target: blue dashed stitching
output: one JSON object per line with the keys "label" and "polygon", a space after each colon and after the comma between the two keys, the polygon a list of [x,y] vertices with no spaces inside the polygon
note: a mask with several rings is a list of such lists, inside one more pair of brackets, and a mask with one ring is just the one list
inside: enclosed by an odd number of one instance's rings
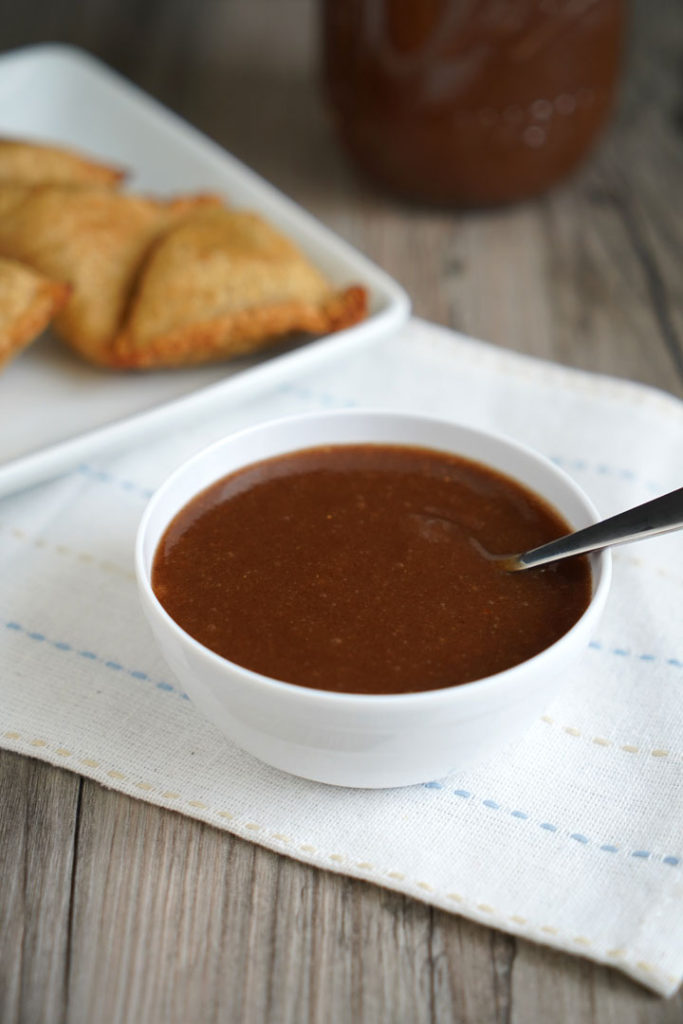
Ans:
{"label": "blue dashed stitching", "polygon": [[154,490],[145,488],[129,480],[119,478],[108,472],[86,464],[80,464],[76,471],[92,480],[103,483],[108,483],[117,486],[126,491],[131,493],[135,493],[146,500],[152,497]]}
{"label": "blue dashed stitching", "polygon": [[588,645],[589,649],[609,654],[620,657],[634,657],[641,661],[650,663],[660,661],[667,665],[677,668],[683,668],[683,660],[675,657],[668,657],[658,656],[648,652],[635,654],[627,648],[617,647],[610,648],[595,640],[591,640]]}
{"label": "blue dashed stitching", "polygon": [[[601,851],[612,854],[621,853],[626,856],[640,860],[658,861],[669,866],[677,867],[680,863],[682,858],[672,855],[659,856],[648,850],[638,849],[629,851],[612,844],[598,844],[582,833],[565,831],[549,821],[534,821],[527,812],[516,809],[509,810],[496,801],[489,798],[478,800],[471,791],[464,789],[452,789],[450,794],[469,802],[476,806],[480,805],[492,810],[501,812],[519,820],[528,822],[532,825],[536,825],[542,830],[549,833],[563,835],[584,846],[596,846]],[[443,783],[432,781],[423,784],[423,788],[434,790],[446,789]]]}
{"label": "blue dashed stitching", "polygon": [[[566,469],[584,472],[594,472],[602,476],[609,476],[624,480],[634,481],[638,478],[633,471],[627,468],[611,466],[604,463],[593,464],[582,458],[571,458],[558,455],[551,455],[550,458],[553,463]],[[662,493],[665,489],[660,485],[650,480],[644,480],[643,484],[647,489],[657,493]]]}
{"label": "blue dashed stitching", "polygon": [[316,402],[324,408],[352,408],[357,406],[358,402],[354,399],[338,397],[329,392],[318,392],[299,384],[290,384],[283,385],[280,389],[280,393],[285,394],[291,394],[299,398],[306,400],[312,400]]}
{"label": "blue dashed stitching", "polygon": [[164,692],[170,692],[178,694],[183,700],[190,700],[186,694],[166,681],[154,681],[145,671],[128,669],[117,661],[106,659],[87,649],[78,650],[71,645],[63,641],[50,641],[44,634],[28,630],[19,623],[13,620],[4,621],[5,628],[22,634],[31,640],[48,643],[54,649],[64,653],[72,653],[86,660],[97,662],[112,671],[121,672],[137,680],[152,682],[155,687]]}

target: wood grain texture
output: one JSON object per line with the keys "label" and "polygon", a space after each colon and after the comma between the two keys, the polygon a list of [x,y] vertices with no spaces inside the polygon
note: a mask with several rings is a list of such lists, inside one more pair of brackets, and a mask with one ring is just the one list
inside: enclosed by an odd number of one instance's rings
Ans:
{"label": "wood grain texture", "polygon": [[[664,1003],[613,971],[514,938],[367,884],[312,868],[34,761],[0,751],[0,1020],[5,1024],[107,1024],[233,1021],[326,1024],[377,1022],[492,1024],[672,1024],[683,1019],[683,995]],[[80,6],[61,0],[0,1],[3,48],[46,40],[64,40],[90,49],[219,141],[372,257],[406,286],[419,314],[505,346],[573,365],[641,380],[683,395],[683,89],[683,20],[675,0],[634,3],[630,54],[619,110],[593,157],[573,179],[546,197],[506,210],[466,214],[400,205],[359,181],[338,149],[315,78],[315,0],[95,0]]]}
{"label": "wood grain texture", "polygon": [[75,838],[82,780],[77,776],[57,771],[37,761],[0,751],[0,1018],[1,1022],[60,1020],[66,1005],[67,975],[70,956],[70,929],[73,874],[76,856]]}

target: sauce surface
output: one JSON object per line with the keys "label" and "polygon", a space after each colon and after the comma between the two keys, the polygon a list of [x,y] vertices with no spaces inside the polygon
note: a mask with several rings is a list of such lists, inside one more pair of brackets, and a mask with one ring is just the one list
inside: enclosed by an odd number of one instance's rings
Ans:
{"label": "sauce surface", "polygon": [[586,558],[569,559],[541,569],[509,575],[476,547],[499,555],[523,551],[570,531],[566,522],[541,499],[508,478],[480,464],[459,457],[415,447],[380,445],[336,445],[300,451],[253,464],[220,480],[191,500],[170,523],[155,553],[152,574],[153,591],[172,618],[197,641],[231,661],[268,676],[304,686],[349,693],[384,694],[437,689],[475,680],[515,665],[548,647],[574,624],[589,604],[591,588],[590,568]]}

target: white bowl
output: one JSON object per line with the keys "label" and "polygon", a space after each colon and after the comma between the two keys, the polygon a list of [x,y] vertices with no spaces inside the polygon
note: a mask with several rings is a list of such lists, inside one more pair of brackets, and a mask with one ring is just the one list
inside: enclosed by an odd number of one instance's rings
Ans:
{"label": "white bowl", "polygon": [[374,788],[403,786],[435,779],[490,756],[523,733],[570,678],[573,660],[585,649],[605,603],[611,574],[610,553],[592,556],[593,592],[589,606],[573,627],[560,639],[531,659],[487,678],[451,688],[397,695],[355,695],[317,690],[271,679],[222,658],[193,639],[169,616],[153,593],[150,580],[154,552],[170,520],[193,496],[223,476],[253,462],[302,448],[335,443],[378,443],[409,444],[460,454],[508,474],[548,500],[575,529],[587,526],[599,518],[590,500],[564,472],[542,456],[508,439],[452,423],[419,416],[360,410],[309,414],[270,422],[232,435],[210,446],[177,469],[153,496],[140,523],[136,548],[136,570],[143,609],[167,662],[199,709],[237,745],[270,765],[302,777],[336,785]]}

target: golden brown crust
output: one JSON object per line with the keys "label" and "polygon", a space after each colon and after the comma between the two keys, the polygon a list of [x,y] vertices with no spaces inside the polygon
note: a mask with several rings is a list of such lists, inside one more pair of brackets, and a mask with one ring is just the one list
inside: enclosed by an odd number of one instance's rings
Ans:
{"label": "golden brown crust", "polygon": [[0,138],[0,182],[16,182],[30,184],[58,183],[62,184],[99,186],[111,188],[120,185],[126,173],[120,168],[89,159],[71,149],[16,139]]}
{"label": "golden brown crust", "polygon": [[0,367],[4,365],[41,334],[55,313],[68,299],[69,289],[67,285],[50,280],[21,264],[11,260],[0,259]]}
{"label": "golden brown crust", "polygon": [[143,347],[136,347],[124,331],[116,341],[112,365],[122,368],[137,369],[157,367],[173,367],[229,359],[255,351],[272,344],[295,332],[326,334],[349,327],[365,318],[367,310],[366,290],[360,286],[353,286],[338,293],[333,293],[327,301],[317,306],[293,302],[229,314],[210,320],[176,328],[156,337]]}
{"label": "golden brown crust", "polygon": [[0,218],[9,213],[26,200],[33,190],[34,186],[17,183],[0,182]]}
{"label": "golden brown crust", "polygon": [[325,328],[325,332],[336,332],[354,325],[364,320],[368,314],[368,296],[366,288],[360,285],[352,285],[342,291],[335,293],[325,305],[324,311],[327,322]]}
{"label": "golden brown crust", "polygon": [[366,312],[366,291],[358,286],[336,293],[293,243],[252,212],[214,209],[197,212],[158,238],[143,267],[126,323],[114,344],[114,364],[127,367],[173,366],[229,358],[263,347],[293,332],[324,333],[343,328],[363,318]]}
{"label": "golden brown crust", "polygon": [[64,340],[92,363],[107,365],[111,362],[110,345],[121,326],[138,269],[149,247],[159,233],[199,205],[214,204],[220,200],[209,196],[184,197],[166,202],[94,188],[75,189],[68,186],[48,185],[33,187],[24,199],[0,217],[0,255],[19,260],[52,279],[70,282],[72,293],[68,303],[55,319],[55,328]]}

